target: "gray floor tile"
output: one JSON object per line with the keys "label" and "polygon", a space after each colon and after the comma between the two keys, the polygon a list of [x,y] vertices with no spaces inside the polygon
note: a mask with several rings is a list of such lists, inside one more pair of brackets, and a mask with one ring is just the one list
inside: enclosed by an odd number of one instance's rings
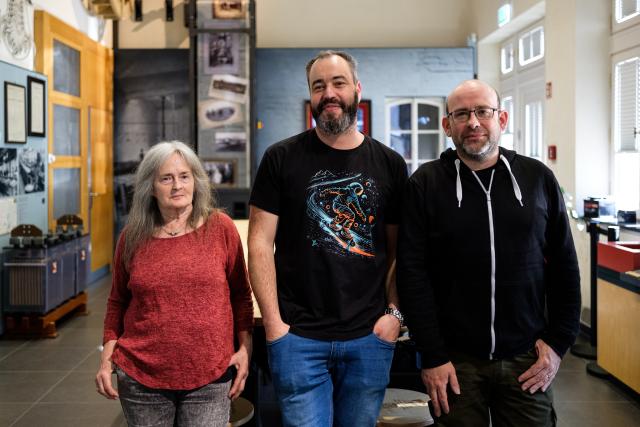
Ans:
{"label": "gray floor tile", "polygon": [[35,402],[39,399],[58,381],[66,374],[63,372],[41,372],[37,373],[27,372],[0,372],[0,403],[20,403]]}
{"label": "gray floor tile", "polygon": [[575,356],[568,352],[566,353],[561,363],[561,369],[563,372],[574,371],[582,372],[586,372],[586,366],[588,361],[579,357]]}
{"label": "gray floor tile", "polygon": [[0,426],[8,426],[20,416],[24,411],[28,409],[31,405],[30,403],[16,404],[18,403],[0,403]]}
{"label": "gray floor tile", "polygon": [[30,427],[37,426],[58,427],[80,426],[101,427],[117,427],[126,426],[120,405],[118,401],[106,401],[103,403],[65,403],[61,404],[51,403],[39,403],[32,408],[13,425],[16,427]]}
{"label": "gray floor tile", "polygon": [[1,360],[8,355],[14,352],[21,347],[25,346],[26,340],[0,340],[0,360]]}
{"label": "gray floor tile", "polygon": [[99,329],[103,328],[104,318],[104,312],[100,313],[91,311],[89,315],[84,316],[84,315],[75,316],[67,320],[59,326],[63,330],[69,329],[86,328],[95,328]]}
{"label": "gray floor tile", "polygon": [[79,365],[73,370],[74,374],[75,372],[88,373],[95,374],[99,368],[100,362],[101,353],[96,349]]}
{"label": "gray floor tile", "polygon": [[[95,373],[79,372],[72,372],[67,376],[42,398],[41,403],[105,403],[109,401],[106,398],[97,393],[95,383]],[[114,386],[116,383],[116,378],[114,374],[113,379]]]}
{"label": "gray floor tile", "polygon": [[629,400],[607,380],[594,377],[585,372],[571,371],[566,372],[561,369],[553,382],[554,390],[554,400],[557,402],[603,402],[624,401]]}
{"label": "gray floor tile", "polygon": [[604,426],[619,427],[637,427],[640,423],[640,410],[632,402],[566,402],[556,404],[558,416],[564,426],[577,427],[600,427]]}
{"label": "gray floor tile", "polygon": [[49,351],[29,346],[25,346],[14,352],[0,361],[0,371],[69,371],[74,368],[88,356],[93,351],[88,349],[70,348],[56,348]]}
{"label": "gray floor tile", "polygon": [[34,340],[29,343],[26,347],[42,350],[55,349],[65,347],[92,350],[96,349],[102,342],[103,327],[88,327],[86,328],[59,328],[59,335],[55,338]]}

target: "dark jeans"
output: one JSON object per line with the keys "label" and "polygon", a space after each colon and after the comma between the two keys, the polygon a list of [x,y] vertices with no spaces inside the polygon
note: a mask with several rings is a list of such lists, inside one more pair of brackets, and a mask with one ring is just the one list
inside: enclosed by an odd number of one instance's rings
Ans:
{"label": "dark jeans", "polygon": [[212,383],[196,389],[183,391],[177,390],[151,389],[136,381],[123,372],[120,368],[116,368],[119,398],[126,419],[129,426],[136,427],[148,426],[169,427],[177,426],[182,427],[226,427],[229,419],[230,407],[230,401],[228,397],[231,381],[220,383]]}
{"label": "dark jeans", "polygon": [[485,427],[490,425],[490,419],[493,427],[513,426],[522,427],[535,427],[556,426],[556,420],[551,387],[545,392],[539,390],[533,394],[522,390],[517,378],[529,368],[537,359],[535,348],[527,353],[503,360],[480,360],[467,355],[452,353],[451,358],[455,368],[461,391],[461,395],[455,395],[449,389],[448,396],[450,413],[437,418],[436,425],[449,427],[460,426],[468,427],[481,426]]}

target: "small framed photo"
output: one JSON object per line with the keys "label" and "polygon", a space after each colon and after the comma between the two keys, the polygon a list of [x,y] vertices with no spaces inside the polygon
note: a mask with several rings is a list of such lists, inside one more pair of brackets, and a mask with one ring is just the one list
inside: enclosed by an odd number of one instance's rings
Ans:
{"label": "small framed photo", "polygon": [[221,187],[231,187],[236,185],[237,177],[237,159],[202,159],[203,166],[209,177],[210,182],[214,188]]}
{"label": "small framed photo", "polygon": [[[357,130],[364,134],[370,135],[371,129],[371,100],[361,100],[359,104],[356,118],[357,122]],[[305,100],[305,123],[306,129],[310,129],[316,126],[315,120],[313,117],[311,109],[310,100]]]}
{"label": "small framed photo", "polygon": [[247,132],[216,132],[214,141],[215,147],[215,152],[245,152],[247,144]]}
{"label": "small framed photo", "polygon": [[45,86],[45,81],[28,75],[27,81],[28,95],[28,135],[44,137],[46,133],[45,116],[46,97]]}
{"label": "small framed photo", "polygon": [[238,74],[240,70],[240,59],[239,48],[240,42],[239,33],[225,32],[218,32],[220,33],[203,34],[203,62],[205,74]]}
{"label": "small framed photo", "polygon": [[26,143],[27,139],[26,124],[26,92],[24,86],[19,85],[5,81],[4,86],[4,99],[5,143]]}
{"label": "small framed photo", "polygon": [[248,8],[248,4],[247,0],[213,0],[212,8],[213,18],[218,19],[241,19],[246,18]]}

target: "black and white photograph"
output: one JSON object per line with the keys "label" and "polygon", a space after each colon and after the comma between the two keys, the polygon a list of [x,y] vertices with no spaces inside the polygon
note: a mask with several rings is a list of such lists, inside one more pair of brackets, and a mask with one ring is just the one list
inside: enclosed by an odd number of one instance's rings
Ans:
{"label": "black and white photograph", "polygon": [[222,100],[210,99],[212,100],[201,101],[198,106],[198,122],[201,129],[208,129],[220,127],[242,122],[244,118],[243,116],[241,105],[237,103]]}
{"label": "black and white photograph", "polygon": [[215,137],[215,152],[245,152],[247,143],[247,136],[246,132],[216,132]]}
{"label": "black and white photograph", "polygon": [[18,169],[17,150],[13,148],[0,148],[0,197],[10,197],[18,195]]}
{"label": "black and white photograph", "polygon": [[248,79],[238,77],[231,75],[212,75],[208,93],[210,97],[220,99],[246,104],[248,96]]}
{"label": "black and white photograph", "polygon": [[203,159],[203,165],[209,177],[210,183],[215,187],[225,187],[234,186],[236,181],[236,165],[237,161],[234,159]]}
{"label": "black and white photograph", "polygon": [[45,175],[44,150],[39,150],[32,148],[26,148],[18,151],[19,175],[19,194],[27,194],[44,191],[45,185]]}
{"label": "black and white photograph", "polygon": [[239,54],[239,34],[227,32],[220,32],[222,33],[208,34],[203,35],[204,45],[203,60],[204,74],[239,74],[240,59]]}
{"label": "black and white photograph", "polygon": [[246,0],[213,0],[212,8],[213,8],[212,12],[215,19],[242,19],[246,17],[248,5]]}

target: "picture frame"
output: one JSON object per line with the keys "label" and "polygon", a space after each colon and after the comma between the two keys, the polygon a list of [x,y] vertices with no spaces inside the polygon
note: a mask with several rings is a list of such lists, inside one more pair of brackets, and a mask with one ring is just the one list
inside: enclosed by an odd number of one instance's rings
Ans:
{"label": "picture frame", "polygon": [[28,102],[28,110],[27,114],[28,122],[28,135],[33,136],[44,137],[46,134],[46,124],[45,120],[46,108],[46,96],[45,81],[28,75],[27,80]]}
{"label": "picture frame", "polygon": [[5,81],[4,86],[4,97],[5,143],[16,143],[25,144],[27,141],[26,116],[26,90],[24,86]]}
{"label": "picture frame", "polygon": [[247,0],[212,0],[212,15],[214,19],[246,19],[248,8],[248,4]]}
{"label": "picture frame", "polygon": [[227,32],[217,32],[202,35],[203,47],[203,72],[208,75],[217,74],[228,74],[237,75],[240,70],[240,40],[239,33]]}
{"label": "picture frame", "polygon": [[[371,100],[361,100],[358,106],[357,119],[357,129],[364,134],[370,135],[371,129]],[[310,129],[315,127],[315,121],[312,115],[310,101],[306,99],[304,108],[305,114],[305,129]]]}
{"label": "picture frame", "polygon": [[203,159],[202,162],[204,168],[209,178],[210,184],[215,188],[232,187],[236,186],[238,178],[238,169],[237,171],[238,160],[231,158],[212,158],[208,159]]}

